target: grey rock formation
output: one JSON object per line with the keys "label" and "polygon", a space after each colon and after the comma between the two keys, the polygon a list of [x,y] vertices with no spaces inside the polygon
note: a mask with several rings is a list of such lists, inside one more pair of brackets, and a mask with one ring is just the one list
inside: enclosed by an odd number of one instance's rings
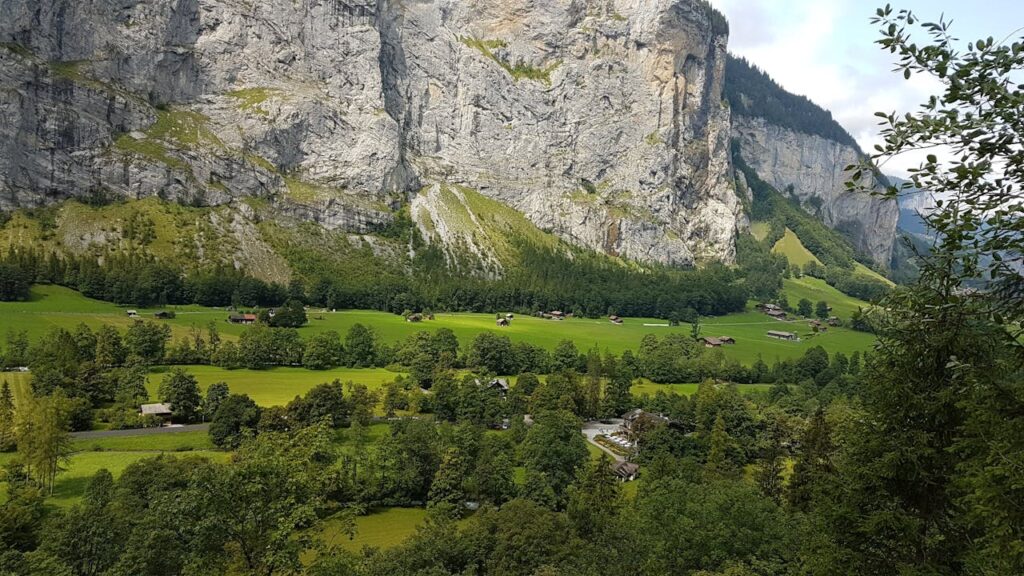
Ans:
{"label": "grey rock formation", "polygon": [[817,213],[827,225],[842,232],[851,239],[856,247],[882,266],[888,266],[893,247],[899,210],[896,203],[866,194],[846,191],[845,183],[850,179],[845,167],[859,162],[862,153],[857,149],[819,136],[806,134],[774,125],[760,118],[736,116],[732,119],[733,137],[738,141],[742,158],[764,180],[782,193],[795,195],[806,209]]}
{"label": "grey rock formation", "polygon": [[459,184],[514,207],[538,226],[578,245],[643,261],[683,264],[701,260],[733,260],[735,231],[744,225],[729,168],[729,114],[721,99],[726,40],[703,4],[692,0],[297,0],[293,2],[251,2],[240,0],[4,0],[0,12],[0,209],[44,204],[69,197],[103,196],[137,198],[154,195],[197,204],[227,204],[247,196],[267,198],[282,212],[335,229],[364,233],[391,219],[393,209],[413,199],[422,188],[439,183]]}

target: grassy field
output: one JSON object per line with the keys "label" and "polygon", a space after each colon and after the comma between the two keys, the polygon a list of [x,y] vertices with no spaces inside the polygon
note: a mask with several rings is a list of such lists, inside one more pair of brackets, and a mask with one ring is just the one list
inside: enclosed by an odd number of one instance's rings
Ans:
{"label": "grassy field", "polygon": [[804,246],[798,236],[791,230],[787,228],[783,237],[777,241],[772,250],[775,253],[784,255],[789,260],[790,264],[795,264],[802,267],[811,261],[821,265],[821,261]]}
{"label": "grassy field", "polygon": [[31,374],[26,372],[0,372],[0,384],[6,382],[10,384],[16,408],[20,406],[22,399],[31,397],[31,391],[30,382]]}
{"label": "grassy field", "polygon": [[180,452],[210,450],[215,448],[207,432],[203,431],[197,431],[129,436],[119,436],[89,439],[77,439],[72,442],[72,449],[77,452],[95,451],[132,452]]}
{"label": "grassy field", "polygon": [[[130,465],[137,461],[166,453],[156,450],[143,451],[135,450],[119,452],[106,451],[92,452],[79,452],[72,455],[65,471],[58,475],[55,483],[53,496],[47,498],[47,503],[58,507],[67,508],[79,502],[90,480],[95,473],[104,468],[111,472],[116,478]],[[228,453],[208,451],[195,451],[178,455],[201,456],[217,461],[224,461],[228,458]],[[4,464],[15,457],[16,454],[0,454],[0,465]],[[6,500],[6,483],[0,483],[0,500]]]}
{"label": "grassy field", "polygon": [[358,517],[356,521],[356,534],[354,539],[350,539],[343,531],[340,520],[328,519],[323,523],[321,538],[330,546],[338,546],[351,551],[357,551],[366,546],[381,548],[389,548],[399,545],[412,535],[426,517],[426,510],[418,508],[390,508],[376,511],[369,515]]}
{"label": "grassy field", "polygon": [[[823,280],[807,276],[799,278],[783,279],[783,289],[791,306],[795,307],[801,298],[806,298],[812,302],[825,301],[833,308],[832,314],[848,320],[854,312],[860,307],[867,309],[871,305],[838,292]],[[864,333],[855,333],[866,337],[867,347],[874,338]]]}
{"label": "grassy field", "polygon": [[[525,341],[552,349],[560,341],[567,339],[574,341],[579,349],[586,350],[594,346],[616,353],[636,348],[645,334],[691,333],[688,324],[669,328],[662,319],[627,318],[623,325],[615,325],[604,319],[574,319],[556,321],[520,316],[507,328],[496,328],[491,314],[438,314],[433,322],[411,323],[396,315],[375,311],[347,310],[335,312],[310,312],[310,324],[299,331],[304,337],[331,329],[344,335],[355,322],[370,326],[383,342],[397,342],[420,330],[452,329],[464,347],[480,332],[493,331],[506,335],[514,341]],[[85,298],[76,292],[55,286],[35,286],[32,301],[0,303],[0,318],[4,318],[4,328],[29,331],[30,337],[39,337],[54,327],[72,328],[82,322],[92,326],[108,323],[125,328],[130,322],[122,307]],[[724,348],[726,355],[745,363],[753,362],[759,353],[766,359],[799,357],[809,346],[820,344],[831,352],[867,349],[873,339],[868,335],[840,330],[831,331],[827,336],[796,342],[780,342],[767,338],[766,331],[780,327],[777,321],[771,320],[750,308],[746,312],[702,319],[703,335],[729,335],[738,339],[737,345]],[[830,302],[839,316],[846,317],[864,303],[843,294],[821,281],[811,278],[786,280],[786,292],[792,304],[803,297]],[[226,339],[236,338],[245,327],[226,323],[227,311],[193,306],[176,307],[177,318],[165,321],[172,326],[175,337],[186,336],[191,326],[203,327],[214,321]],[[335,378],[329,373],[314,373],[312,385]],[[803,332],[803,323],[780,329]],[[140,310],[141,315],[151,317],[152,310]],[[262,379],[273,373],[259,373]]]}
{"label": "grassy field", "polygon": [[[773,361],[802,356],[808,348],[819,345],[831,353],[840,352],[849,354],[857,350],[869,350],[874,340],[873,335],[840,328],[834,328],[825,333],[815,335],[804,321],[782,321],[774,320],[758,312],[750,311],[744,313],[702,320],[701,336],[731,336],[737,340],[736,345],[728,345],[721,348],[726,356],[747,365],[752,364],[759,356],[770,365]],[[856,309],[856,301],[848,297],[841,300],[834,297],[839,293],[829,287],[830,293],[815,294],[819,284],[828,287],[823,281],[810,278],[796,280],[786,280],[784,288],[791,304],[795,304],[801,297],[807,297],[815,302],[823,299],[829,302],[841,316],[844,310],[851,312]],[[778,340],[767,336],[768,330],[778,330],[796,333],[801,337],[801,341],[795,342]]]}
{"label": "grassy field", "polygon": [[[227,370],[213,366],[198,365],[182,367],[198,379],[203,394],[209,385],[219,382],[227,383],[231,392],[248,394],[260,406],[274,406],[286,404],[297,396],[303,395],[309,390],[317,385],[338,379],[344,383],[350,381],[368,386],[371,390],[381,388],[385,384],[394,380],[399,374],[382,369],[355,369],[343,368],[321,371],[316,371],[299,368],[278,368],[266,370]],[[148,377],[147,388],[152,399],[157,398],[157,389],[166,374],[166,369],[162,368]]]}

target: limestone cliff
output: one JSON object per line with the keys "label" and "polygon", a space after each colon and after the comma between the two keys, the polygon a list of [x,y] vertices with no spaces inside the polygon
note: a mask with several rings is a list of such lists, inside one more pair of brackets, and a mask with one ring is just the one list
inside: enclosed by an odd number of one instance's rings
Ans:
{"label": "limestone cliff", "polygon": [[157,196],[199,205],[222,205],[250,196],[268,198],[277,211],[333,229],[367,233],[393,217],[393,210],[414,201],[419,225],[427,237],[442,242],[419,214],[445,215],[424,190],[441,184],[471,190],[515,208],[539,227],[581,246],[642,261],[683,264],[706,259],[732,260],[735,232],[744,222],[729,172],[729,112],[721,99],[727,40],[723,21],[700,0],[302,0],[291,2],[250,2],[243,0],[121,0],[115,3],[72,0],[4,0],[0,12],[0,209],[46,204],[66,197],[137,198]]}
{"label": "limestone cliff", "polygon": [[896,203],[866,194],[849,192],[844,185],[850,179],[845,167],[859,162],[862,155],[856,148],[826,138],[781,127],[760,118],[734,116],[732,124],[734,137],[738,142],[743,159],[767,182],[781,192],[795,196],[807,210],[817,214],[827,225],[840,231],[851,240],[856,248],[869,256],[879,265],[888,266],[892,251],[899,212]]}
{"label": "limestone cliff", "polygon": [[[849,177],[844,168],[860,161],[864,157],[854,139],[833,119],[831,114],[804,97],[788,93],[765,73],[742,59],[730,57],[727,63],[726,96],[732,108],[732,133],[744,160],[765,181],[781,192],[796,198],[806,210],[817,215],[825,224],[842,232],[858,250],[869,256],[879,265],[887,268],[895,239],[898,210],[897,204],[865,193],[849,193],[844,186]],[[868,182],[869,186],[880,186],[882,183]]]}

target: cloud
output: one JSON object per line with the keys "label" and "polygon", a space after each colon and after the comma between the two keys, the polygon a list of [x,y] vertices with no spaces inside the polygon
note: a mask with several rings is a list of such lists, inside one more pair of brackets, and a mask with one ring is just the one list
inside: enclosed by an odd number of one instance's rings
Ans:
{"label": "cloud", "polygon": [[[914,109],[940,88],[936,80],[914,76],[909,82],[893,71],[892,55],[882,51],[875,43],[879,33],[869,21],[874,9],[871,4],[858,0],[712,0],[712,4],[725,13],[731,24],[730,50],[762,68],[788,91],[805,96],[832,113],[838,122],[852,134],[866,152],[880,142],[877,111],[904,113]],[[905,176],[907,168],[917,165],[920,160],[911,156],[888,161],[886,170],[896,175]]]}

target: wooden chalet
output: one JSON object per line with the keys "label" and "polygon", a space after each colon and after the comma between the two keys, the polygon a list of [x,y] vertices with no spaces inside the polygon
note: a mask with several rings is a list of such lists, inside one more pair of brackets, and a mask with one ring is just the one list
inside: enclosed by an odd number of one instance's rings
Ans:
{"label": "wooden chalet", "polygon": [[228,321],[233,324],[240,324],[247,325],[256,323],[258,319],[257,314],[246,313],[244,314],[233,314],[228,317]]}
{"label": "wooden chalet", "polygon": [[632,462],[620,462],[612,466],[612,474],[621,482],[630,482],[636,480],[639,474],[639,465]]}
{"label": "wooden chalet", "polygon": [[788,332],[771,330],[767,332],[767,336],[777,339],[791,341],[795,341],[799,340],[796,334]]}

